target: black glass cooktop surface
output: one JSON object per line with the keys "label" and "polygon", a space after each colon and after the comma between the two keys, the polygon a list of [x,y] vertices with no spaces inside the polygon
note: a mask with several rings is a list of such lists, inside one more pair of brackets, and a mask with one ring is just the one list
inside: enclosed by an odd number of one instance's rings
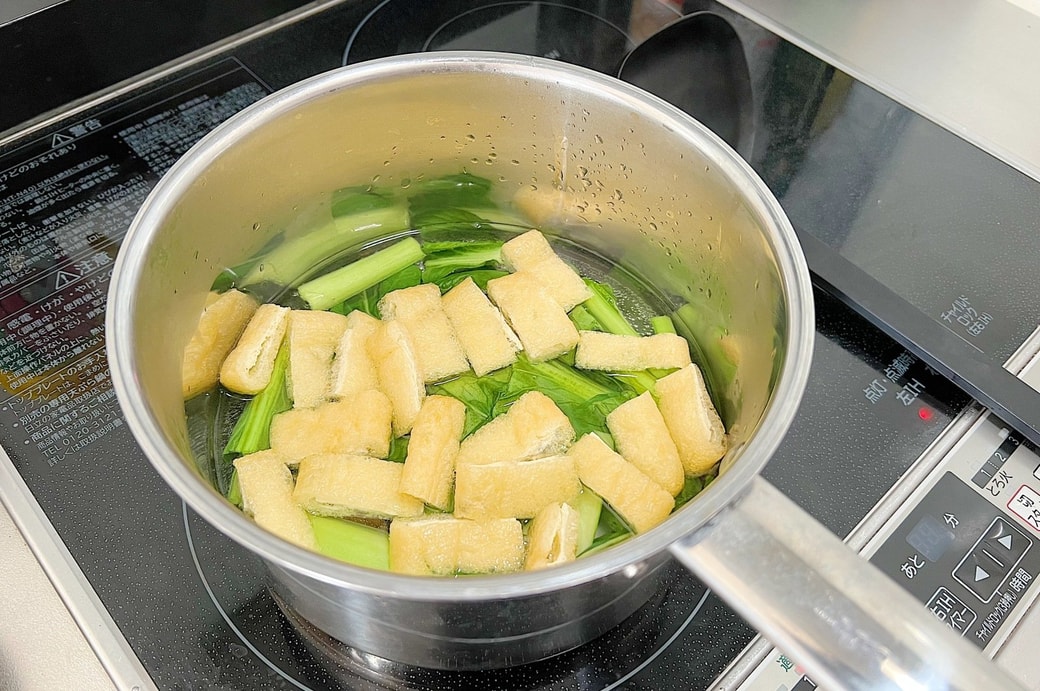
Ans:
{"label": "black glass cooktop surface", "polygon": [[[646,607],[605,637],[550,661],[495,672],[460,674],[400,668],[349,650],[333,649],[283,615],[263,585],[263,570],[253,557],[192,514],[158,478],[126,430],[113,394],[104,355],[103,310],[112,259],[138,205],[161,174],[206,131],[267,93],[340,64],[416,50],[482,48],[536,53],[610,72],[646,36],[675,17],[676,5],[659,3],[525,2],[406,3],[342,3],[198,61],[8,142],[0,152],[0,439],[13,464],[146,670],[160,688],[521,688],[525,689],[706,688],[753,636],[753,632],[694,577],[672,564],[669,579]],[[796,224],[900,294],[921,313],[999,362],[1016,349],[1038,321],[1036,274],[1025,267],[1037,253],[1037,184],[845,75],[745,20],[732,18],[745,46],[754,92],[755,143],[748,159],[777,195]],[[970,400],[905,350],[826,293],[816,292],[816,349],[809,386],[792,428],[765,475],[839,535],[846,535]]]}

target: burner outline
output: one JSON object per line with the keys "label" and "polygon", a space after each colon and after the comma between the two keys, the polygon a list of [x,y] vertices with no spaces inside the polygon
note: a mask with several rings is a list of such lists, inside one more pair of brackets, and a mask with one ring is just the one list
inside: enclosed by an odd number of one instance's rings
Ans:
{"label": "burner outline", "polygon": [[[451,17],[440,25],[425,39],[422,47],[423,51],[428,51],[432,39],[445,27],[462,17],[475,12],[508,5],[541,5],[572,10],[601,21],[624,37],[629,46],[629,52],[636,44],[627,30],[591,11],[556,2],[537,0],[506,0],[506,1],[484,6],[471,8]],[[383,0],[367,13],[352,31],[345,46],[341,60],[341,65],[347,66],[350,52],[358,36],[366,25],[377,13],[394,0]],[[682,15],[677,13],[677,18]]]}
{"label": "burner outline", "polygon": [[[205,575],[197,552],[192,534],[187,504],[182,502],[182,516],[188,548],[198,576],[209,598],[225,623],[253,655],[286,681],[303,691],[317,691],[296,679],[278,666],[259,650],[242,632],[223,608]],[[703,593],[683,622],[655,649],[642,661],[614,681],[603,687],[598,691],[613,691],[637,675],[649,666],[682,635],[700,612],[712,591],[706,588]]]}

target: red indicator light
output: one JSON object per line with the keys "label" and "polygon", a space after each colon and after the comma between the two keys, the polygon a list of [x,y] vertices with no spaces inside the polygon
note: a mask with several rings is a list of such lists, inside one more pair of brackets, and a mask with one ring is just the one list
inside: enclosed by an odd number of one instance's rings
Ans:
{"label": "red indicator light", "polygon": [[931,421],[934,416],[934,411],[927,407],[920,407],[917,412],[918,416],[921,420],[926,422]]}

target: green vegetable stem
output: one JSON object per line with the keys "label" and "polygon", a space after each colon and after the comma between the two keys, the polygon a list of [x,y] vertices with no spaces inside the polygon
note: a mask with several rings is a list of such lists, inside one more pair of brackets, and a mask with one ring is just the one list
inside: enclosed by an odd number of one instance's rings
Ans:
{"label": "green vegetable stem", "polygon": [[[599,327],[585,330],[597,330],[619,335],[640,335],[621,313],[617,305],[613,291],[609,285],[585,278],[585,282],[593,292],[592,296],[572,310],[572,319],[581,329],[593,324]],[[627,372],[619,375],[640,393],[647,391],[653,392],[657,377],[645,370],[634,372]],[[583,310],[575,318],[574,311],[579,309]]]}
{"label": "green vegetable stem", "polygon": [[579,554],[590,548],[596,536],[604,501],[595,493],[588,488],[583,486],[581,492],[569,502],[577,511],[579,515],[579,532],[576,551]]}
{"label": "green vegetable stem", "polygon": [[270,440],[269,435],[271,422],[274,416],[291,408],[292,402],[288,389],[286,380],[289,358],[288,342],[284,340],[276,358],[270,381],[267,386],[249,401],[237,421],[224,449],[224,456],[228,463],[237,456],[246,455],[270,448]]}
{"label": "green vegetable stem", "polygon": [[389,532],[351,521],[331,517],[308,514],[320,552],[330,557],[360,566],[382,570],[389,570]]}
{"label": "green vegetable stem", "polygon": [[668,315],[662,315],[651,318],[651,328],[655,334],[662,334],[666,333],[671,334],[677,334],[673,321]]}
{"label": "green vegetable stem", "polygon": [[404,203],[375,193],[361,193],[339,202],[340,210],[350,212],[335,216],[337,205],[333,203],[333,217],[321,227],[277,245],[258,261],[242,278],[239,284],[245,286],[267,281],[290,287],[303,280],[317,268],[326,265],[359,242],[359,233],[376,233],[384,236],[409,229],[408,211]]}
{"label": "green vegetable stem", "polygon": [[426,242],[423,246],[426,256],[423,262],[422,281],[429,283],[435,283],[456,272],[481,268],[498,268],[501,263],[501,241],[450,241],[448,242]]}
{"label": "green vegetable stem", "polygon": [[314,310],[326,310],[394,275],[403,269],[422,260],[425,255],[421,245],[413,238],[407,237],[392,245],[340,268],[301,284],[298,289],[300,297]]}

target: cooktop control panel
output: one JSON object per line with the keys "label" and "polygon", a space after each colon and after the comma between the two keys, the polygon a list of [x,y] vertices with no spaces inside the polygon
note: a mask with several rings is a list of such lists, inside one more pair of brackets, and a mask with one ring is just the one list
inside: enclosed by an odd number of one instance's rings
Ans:
{"label": "cooktop control panel", "polygon": [[[1040,591],[1036,583],[1040,570],[1040,459],[1035,448],[988,413],[972,424],[923,483],[911,495],[861,551],[871,562],[912,594],[939,619],[993,658],[1023,620],[1040,618],[1040,608],[1030,608]],[[746,691],[808,691],[822,687],[807,676],[795,660],[774,647],[737,688]],[[1040,358],[1035,358],[1019,376],[1040,391]],[[1016,660],[1013,667],[1021,673],[1021,660]]]}

